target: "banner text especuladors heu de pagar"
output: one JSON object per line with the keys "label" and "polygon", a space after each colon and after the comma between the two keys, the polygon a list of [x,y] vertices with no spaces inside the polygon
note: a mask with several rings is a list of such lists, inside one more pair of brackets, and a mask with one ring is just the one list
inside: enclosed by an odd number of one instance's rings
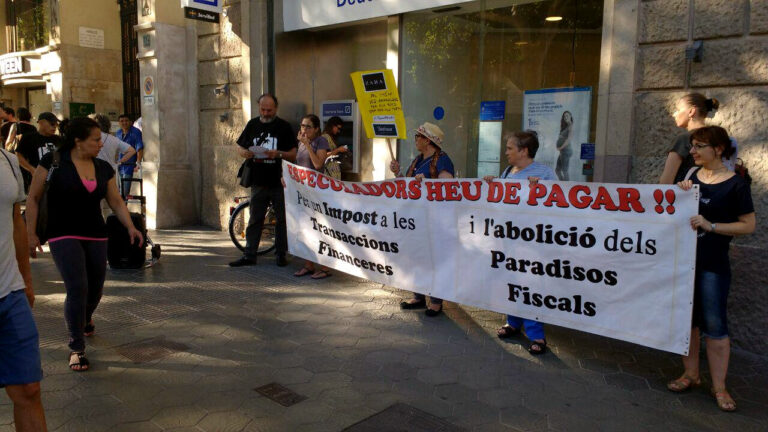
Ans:
{"label": "banner text especuladors heu de pagar", "polygon": [[696,232],[690,228],[689,219],[698,212],[698,188],[685,192],[673,185],[636,185],[542,181],[532,185],[527,181],[497,179],[490,183],[477,179],[418,180],[403,178],[367,183],[342,182],[286,162],[283,166],[290,253],[338,270],[395,287],[432,295],[451,301],[585,331],[681,354],[686,353],[690,334],[695,258]]}

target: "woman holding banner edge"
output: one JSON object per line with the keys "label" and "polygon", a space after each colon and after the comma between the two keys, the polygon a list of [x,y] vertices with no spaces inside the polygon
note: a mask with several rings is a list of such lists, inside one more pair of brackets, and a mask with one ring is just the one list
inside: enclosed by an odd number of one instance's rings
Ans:
{"label": "woman holding banner edge", "polygon": [[[524,131],[510,134],[506,141],[506,149],[505,153],[509,165],[502,174],[500,178],[509,179],[527,179],[533,184],[540,180],[558,180],[557,175],[550,167],[534,161],[539,145],[538,137],[535,131]],[[528,350],[531,355],[539,355],[545,353],[547,348],[543,323],[533,320],[525,319],[510,315],[507,315],[506,323],[497,330],[497,336],[501,339],[510,338],[520,333],[522,328],[530,342]],[[484,180],[490,183],[496,177],[492,176],[485,176]]]}
{"label": "woman holding banner edge", "polygon": [[[454,166],[448,155],[441,149],[444,138],[444,133],[438,126],[431,123],[425,122],[415,130],[415,147],[419,153],[410,166],[406,175],[420,181],[426,177],[433,178],[454,178]],[[442,299],[431,296],[429,307],[426,303],[426,295],[414,292],[414,298],[400,303],[401,309],[408,310],[422,308],[426,308],[425,314],[430,317],[434,317],[440,315],[442,311]],[[391,170],[397,177],[402,177],[400,164],[397,160],[393,160],[390,165]]]}
{"label": "woman holding banner edge", "polygon": [[684,372],[681,377],[666,384],[669,390],[675,392],[682,392],[700,384],[699,365],[700,335],[707,337],[706,349],[712,383],[711,393],[722,411],[735,411],[736,405],[726,388],[725,382],[728,366],[730,350],[726,311],[727,298],[730,286],[731,273],[729,259],[729,245],[733,236],[750,234],[755,231],[756,218],[749,185],[744,179],[728,169],[722,161],[734,152],[727,132],[719,126],[710,126],[697,129],[691,133],[690,141],[691,145],[690,153],[693,157],[695,165],[677,185],[687,191],[695,184],[700,186],[699,214],[690,219],[691,227],[698,232],[692,330],[688,355],[683,357]]}

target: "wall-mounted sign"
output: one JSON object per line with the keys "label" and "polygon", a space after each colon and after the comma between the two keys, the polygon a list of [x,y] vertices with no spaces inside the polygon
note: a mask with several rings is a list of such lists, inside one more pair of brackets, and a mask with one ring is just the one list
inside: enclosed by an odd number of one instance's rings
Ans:
{"label": "wall-mounted sign", "polygon": [[446,6],[468,2],[472,0],[390,0],[386,1],[340,0],[293,0],[283,2],[284,30],[290,31],[363,20],[373,18],[390,16],[413,11],[427,9],[437,9]]}
{"label": "wall-mounted sign", "polygon": [[100,29],[84,27],[80,26],[79,29],[79,44],[81,47],[101,49],[104,49],[105,44],[104,39],[104,30]]}
{"label": "wall-mounted sign", "polygon": [[23,58],[19,56],[14,56],[10,57],[7,57],[0,59],[0,75],[4,75],[20,73],[24,72],[24,65]]}
{"label": "wall-mounted sign", "polygon": [[142,36],[143,46],[145,48],[149,48],[151,45],[151,38],[150,34],[146,34]]}
{"label": "wall-mounted sign", "polygon": [[76,117],[82,117],[90,115],[95,113],[95,104],[91,103],[84,103],[71,102],[69,105],[69,115],[71,118]]}
{"label": "wall-mounted sign", "polygon": [[155,90],[153,79],[151,76],[148,76],[144,78],[142,87],[144,95],[148,96],[154,94],[154,88]]}
{"label": "wall-mounted sign", "polygon": [[220,15],[217,13],[199,9],[190,7],[185,7],[184,10],[185,18],[201,21],[215,23],[220,23]]}
{"label": "wall-mounted sign", "polygon": [[505,102],[503,99],[498,101],[481,101],[480,114],[480,121],[500,121],[504,120],[505,112]]}
{"label": "wall-mounted sign", "polygon": [[197,9],[201,11],[205,11],[214,13],[219,14],[223,12],[223,4],[224,0],[181,0],[181,7],[188,8],[186,7]]}

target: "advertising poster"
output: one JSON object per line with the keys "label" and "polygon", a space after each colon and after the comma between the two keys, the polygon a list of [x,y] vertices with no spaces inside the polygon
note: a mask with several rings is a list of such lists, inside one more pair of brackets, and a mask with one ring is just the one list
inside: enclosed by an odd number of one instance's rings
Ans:
{"label": "advertising poster", "polygon": [[538,132],[540,147],[535,159],[539,162],[550,166],[561,181],[585,181],[586,177],[582,173],[582,162],[580,158],[581,143],[589,143],[592,87],[573,87],[569,88],[542,89],[525,91],[523,105],[523,128]]}
{"label": "advertising poster", "polygon": [[365,279],[463,304],[610,337],[680,354],[686,353],[689,345],[695,263],[696,233],[688,220],[698,212],[698,187],[685,192],[673,185],[637,185],[541,181],[535,184],[513,180],[443,179],[435,180],[402,178],[366,183],[343,182],[283,161],[289,253]]}
{"label": "advertising poster", "polygon": [[352,79],[364,127],[368,138],[394,138],[407,139],[407,134],[404,115],[399,98],[398,90],[391,69],[356,72],[350,74]]}

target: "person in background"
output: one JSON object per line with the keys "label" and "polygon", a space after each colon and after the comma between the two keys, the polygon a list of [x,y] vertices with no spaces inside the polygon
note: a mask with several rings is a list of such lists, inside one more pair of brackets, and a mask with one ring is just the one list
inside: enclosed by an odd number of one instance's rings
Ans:
{"label": "person in background", "polygon": [[136,151],[133,146],[125,142],[110,134],[111,122],[107,116],[103,114],[95,114],[91,116],[99,125],[101,132],[102,147],[97,157],[107,162],[117,171],[119,165],[126,163],[136,155]]}
{"label": "person in background", "polygon": [[[315,114],[309,114],[301,119],[300,128],[296,139],[300,142],[297,152],[296,161],[297,165],[314,170],[319,171],[323,169],[325,161],[330,149],[329,143],[325,137],[320,135],[320,120]],[[301,269],[294,273],[294,276],[301,277],[312,273],[311,279],[323,279],[332,275],[326,266],[322,266],[316,271],[313,261],[305,260],[305,264]]]}
{"label": "person in background", "polygon": [[2,106],[0,109],[0,121],[2,122],[0,125],[0,143],[2,143],[2,148],[5,148],[5,144],[7,137],[8,133],[12,123],[9,118],[8,112],[6,111],[6,107]]}
{"label": "person in background", "polygon": [[324,166],[324,171],[326,175],[336,179],[341,179],[341,163],[339,160],[340,155],[348,152],[347,146],[338,146],[337,139],[342,131],[344,122],[339,116],[334,116],[329,118],[325,125],[322,136],[328,141],[329,149]]}
{"label": "person in background", "polygon": [[29,253],[25,223],[20,211],[20,203],[25,200],[24,186],[16,156],[0,148],[0,369],[0,387],[4,387],[13,405],[13,418],[17,432],[41,432],[47,430],[44,409],[41,401],[40,384],[43,376],[39,346],[39,334],[31,311],[35,298],[29,260]]}
{"label": "person in background", "polygon": [[700,384],[700,336],[707,337],[706,349],[712,385],[711,391],[719,408],[724,411],[735,411],[736,405],[726,388],[726,377],[729,363],[730,345],[727,317],[727,299],[730,287],[731,273],[729,258],[729,247],[732,237],[754,233],[756,223],[756,217],[749,184],[742,177],[727,169],[723,162],[733,151],[727,132],[719,126],[707,126],[695,130],[690,134],[691,146],[690,151],[695,165],[677,185],[684,190],[689,190],[694,185],[700,185],[699,214],[690,218],[691,227],[697,232],[697,242],[694,293],[693,318],[688,355],[683,357],[684,373],[666,385],[671,392],[682,392]]}
{"label": "person in background", "polygon": [[[61,144],[61,139],[56,133],[59,120],[53,113],[47,112],[43,112],[38,117],[38,129],[28,132],[24,132],[20,139],[16,153],[19,159],[19,163],[24,170],[25,187],[28,189],[34,172],[42,157],[57,148]],[[19,109],[21,117],[22,109]],[[20,129],[22,123],[18,123]]]}
{"label": "person in background", "polygon": [[[415,130],[415,147],[419,154],[412,162],[406,174],[407,177],[413,177],[420,181],[427,177],[432,179],[439,178],[454,178],[454,166],[448,155],[441,149],[444,138],[444,133],[438,126],[431,123],[426,122]],[[400,302],[400,308],[407,310],[427,307],[425,314],[430,317],[438,316],[442,311],[442,299],[432,296],[428,307],[426,303],[426,296],[416,292],[411,300]],[[397,177],[403,177],[399,161],[393,160],[390,165],[390,169]]]}
{"label": "person in background", "polygon": [[[528,180],[532,183],[542,180],[558,180],[557,176],[550,167],[534,161],[539,145],[538,137],[535,131],[514,132],[506,141],[506,155],[509,165],[499,178],[508,179]],[[530,342],[528,350],[532,355],[538,355],[546,352],[547,346],[543,324],[540,322],[508,315],[506,320],[506,324],[497,330],[497,336],[501,339],[510,338],[520,333],[523,328]],[[495,176],[487,176],[483,178],[488,182],[494,181]]]}
{"label": "person in background", "polygon": [[679,99],[676,103],[676,108],[672,115],[678,128],[683,128],[687,131],[676,136],[673,141],[672,147],[669,151],[662,174],[659,180],[659,184],[671,184],[681,181],[689,169],[695,165],[691,156],[690,131],[706,126],[705,119],[719,108],[719,101],[715,99],[709,99],[698,93],[690,93]]}
{"label": "person in background", "polygon": [[[119,173],[121,178],[133,178],[135,172],[139,171],[143,158],[144,148],[142,132],[132,125],[131,118],[126,114],[121,114],[118,119],[120,128],[116,133],[116,137],[122,141],[127,143],[133,147],[136,152],[134,156],[127,159],[124,163],[119,166]],[[122,190],[122,194],[131,194],[130,188],[132,187],[128,186],[127,190]],[[120,158],[124,157],[121,153]]]}
{"label": "person in background", "polygon": [[24,134],[30,134],[39,130],[31,123],[32,116],[29,110],[23,106],[18,109],[18,121],[10,125],[5,143],[6,143],[6,148],[12,148],[15,152],[15,148],[19,143]]}
{"label": "person in background", "polygon": [[53,259],[62,278],[66,292],[65,305],[65,317],[69,334],[69,368],[73,371],[84,371],[89,369],[90,363],[85,353],[85,337],[94,335],[95,327],[92,317],[101,299],[106,272],[107,230],[100,205],[101,200],[105,198],[119,220],[127,230],[132,243],[141,245],[143,241],[142,235],[133,225],[128,210],[117,189],[114,170],[108,163],[97,158],[101,146],[101,130],[95,121],[86,117],[78,117],[70,121],[68,128],[64,132],[64,140],[57,152],[45,154],[35,171],[27,203],[27,212],[29,248],[34,257],[41,244],[37,231],[37,218],[40,198],[56,153],[61,161],[51,174],[47,196],[48,213],[56,217],[49,217],[45,232]]}

